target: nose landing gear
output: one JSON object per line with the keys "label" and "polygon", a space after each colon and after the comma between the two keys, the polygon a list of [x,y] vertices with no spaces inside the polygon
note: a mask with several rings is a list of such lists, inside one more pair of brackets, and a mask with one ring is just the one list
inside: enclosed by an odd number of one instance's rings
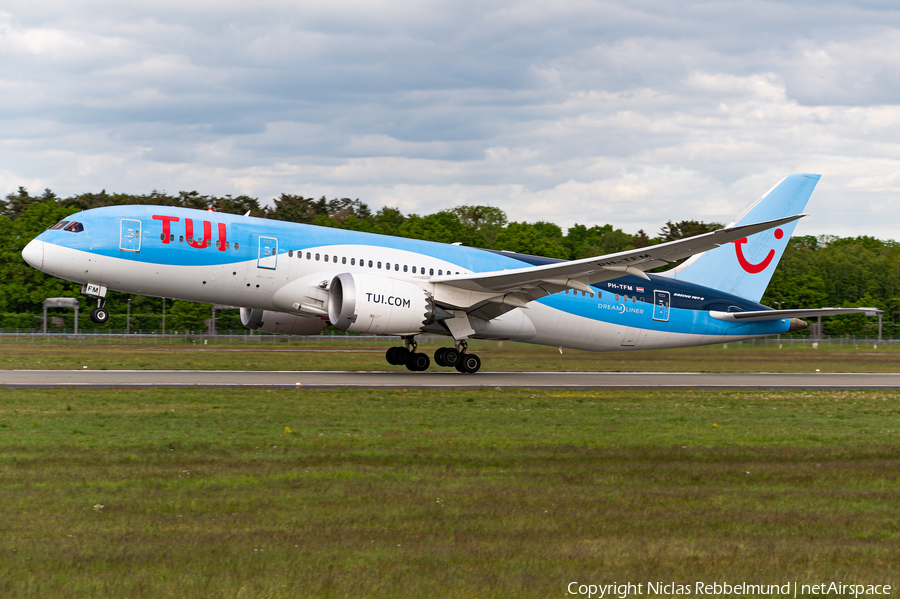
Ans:
{"label": "nose landing gear", "polygon": [[96,298],[97,302],[97,307],[91,310],[90,315],[90,320],[96,324],[103,324],[109,320],[109,313],[105,306],[104,297],[106,293],[106,288],[102,286],[89,284],[83,286],[82,291],[87,296],[92,299]]}
{"label": "nose landing gear", "polygon": [[102,324],[108,321],[109,315],[108,311],[103,307],[99,306],[91,310],[90,315],[91,321],[97,324]]}

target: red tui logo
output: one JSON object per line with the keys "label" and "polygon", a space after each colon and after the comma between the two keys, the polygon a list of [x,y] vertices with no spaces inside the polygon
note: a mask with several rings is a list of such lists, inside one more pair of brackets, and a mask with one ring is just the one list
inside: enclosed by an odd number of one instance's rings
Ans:
{"label": "red tui logo", "polygon": [[[185,218],[185,234],[187,243],[192,247],[199,249],[210,247],[212,240],[212,223],[209,221],[202,221],[203,237],[194,238],[194,224],[192,218]],[[152,219],[162,221],[162,230],[161,239],[163,244],[169,244],[171,239],[171,222],[179,222],[179,217],[160,215],[152,215]],[[217,248],[221,251],[225,251],[228,246],[226,224],[217,222],[218,236]]]}
{"label": "red tui logo", "polygon": [[[737,259],[741,267],[747,272],[751,274],[758,274],[767,268],[775,256],[775,249],[770,249],[767,255],[760,263],[754,264],[748,261],[743,254],[742,248],[742,244],[747,243],[746,237],[734,241]],[[776,239],[782,239],[784,234],[781,228],[777,228],[774,233]]]}

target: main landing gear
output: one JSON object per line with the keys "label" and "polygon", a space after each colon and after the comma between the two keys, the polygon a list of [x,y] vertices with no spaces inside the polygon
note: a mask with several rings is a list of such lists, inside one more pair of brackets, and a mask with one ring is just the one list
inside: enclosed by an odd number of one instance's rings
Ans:
{"label": "main landing gear", "polygon": [[[481,361],[478,356],[467,352],[467,345],[464,339],[455,343],[455,347],[445,347],[437,349],[434,355],[434,361],[438,366],[451,367],[462,373],[475,373],[481,368]],[[417,372],[428,370],[431,361],[427,354],[417,352],[417,344],[413,337],[404,337],[405,346],[390,347],[386,353],[386,361],[392,365],[404,365],[411,371]]]}

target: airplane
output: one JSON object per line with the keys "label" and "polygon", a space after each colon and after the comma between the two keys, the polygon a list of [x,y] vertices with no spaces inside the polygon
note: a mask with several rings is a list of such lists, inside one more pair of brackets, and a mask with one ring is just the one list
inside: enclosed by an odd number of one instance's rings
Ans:
{"label": "airplane", "polygon": [[[436,365],[472,374],[481,368],[480,356],[468,351],[468,338],[504,340],[591,351],[620,351],[697,346],[769,336],[805,328],[803,317],[877,311],[873,308],[772,309],[759,303],[820,175],[798,174],[786,176],[723,229],[688,238],[606,255],[570,261],[382,235],[176,207],[136,205],[104,207],[80,212],[50,227],[26,245],[21,255],[30,266],[54,276],[82,284],[82,293],[97,301],[90,318],[98,324],[109,319],[105,299],[108,290],[198,302],[240,306],[242,323],[250,329],[277,334],[300,335],[319,334],[327,324],[355,333],[397,336],[404,342],[385,351],[387,363],[416,372],[428,370],[432,360],[417,348],[416,335],[441,334],[453,341],[433,354]],[[687,258],[685,262],[665,272],[644,272]]]}

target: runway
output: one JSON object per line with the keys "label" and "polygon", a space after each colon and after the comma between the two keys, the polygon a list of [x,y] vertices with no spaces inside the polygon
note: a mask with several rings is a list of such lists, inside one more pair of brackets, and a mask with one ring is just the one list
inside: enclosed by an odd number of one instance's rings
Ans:
{"label": "runway", "polygon": [[240,388],[247,387],[282,388],[481,388],[642,388],[757,389],[900,389],[900,373],[673,373],[651,372],[541,372],[537,373],[481,372],[474,375],[465,375],[454,372],[437,372],[415,373],[405,371],[385,372],[294,371],[99,370],[0,370],[0,388],[124,388],[179,387]]}

